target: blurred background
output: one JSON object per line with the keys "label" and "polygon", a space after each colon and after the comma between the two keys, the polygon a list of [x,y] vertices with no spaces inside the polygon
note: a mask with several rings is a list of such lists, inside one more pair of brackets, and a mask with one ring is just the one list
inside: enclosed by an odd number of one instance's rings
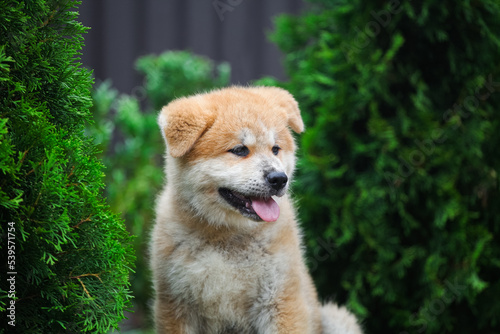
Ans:
{"label": "blurred background", "polygon": [[94,70],[95,77],[100,80],[111,79],[115,87],[121,92],[129,92],[142,83],[143,77],[133,69],[136,59],[141,56],[151,54],[159,54],[167,50],[187,50],[199,55],[205,56],[217,62],[228,62],[232,66],[231,83],[244,84],[268,75],[281,79],[286,78],[282,62],[283,55],[275,44],[271,43],[265,35],[273,29],[273,18],[279,13],[290,13],[297,14],[306,5],[300,0],[243,0],[221,1],[172,0],[168,1],[154,0],[107,0],[105,1],[83,1],[80,7],[80,19],[83,24],[92,29],[86,34],[82,60],[84,65]]}
{"label": "blurred background", "polygon": [[112,209],[121,215],[130,233],[135,236],[136,268],[131,280],[135,298],[132,312],[122,326],[122,332],[145,333],[150,331],[151,286],[147,261],[148,234],[154,219],[154,200],[163,182],[163,142],[155,120],[158,110],[174,98],[232,84],[277,85],[289,90],[298,100],[307,131],[297,138],[300,148],[293,193],[299,205],[307,261],[322,300],[332,300],[347,306],[359,317],[367,333],[500,333],[500,180],[500,116],[500,3],[496,0],[461,1],[335,0],[286,1],[240,0],[142,0],[86,1],[80,7],[80,21],[91,29],[85,37],[82,64],[94,70],[95,84],[93,94],[95,124],[89,125],[87,134],[94,137],[106,167],[105,194]]}

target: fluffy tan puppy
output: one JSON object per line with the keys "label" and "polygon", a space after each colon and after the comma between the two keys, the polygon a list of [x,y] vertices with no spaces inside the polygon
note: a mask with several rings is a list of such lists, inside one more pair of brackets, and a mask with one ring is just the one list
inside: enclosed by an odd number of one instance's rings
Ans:
{"label": "fluffy tan puppy", "polygon": [[156,223],[152,234],[151,259],[156,295],[154,310],[157,333],[216,334],[228,333],[243,334],[249,333],[346,334],[362,333],[355,318],[344,309],[332,304],[321,306],[303,259],[300,236],[292,203],[287,192],[292,178],[295,164],[295,145],[290,129],[300,134],[304,128],[297,102],[289,93],[279,88],[258,87],[252,88],[232,87],[173,101],[161,110],[159,124],[167,145],[166,166],[167,182],[158,200],[156,210]]}

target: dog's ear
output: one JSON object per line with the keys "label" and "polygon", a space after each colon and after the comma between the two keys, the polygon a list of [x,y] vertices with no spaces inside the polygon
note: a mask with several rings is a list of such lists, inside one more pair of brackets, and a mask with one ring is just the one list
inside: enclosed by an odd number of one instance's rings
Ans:
{"label": "dog's ear", "polygon": [[175,158],[184,156],[193,146],[197,140],[203,133],[213,122],[213,114],[209,111],[201,107],[196,97],[182,98],[173,101],[163,108],[158,118],[158,123],[161,129],[164,138],[167,144],[167,148],[170,155]]}
{"label": "dog's ear", "polygon": [[297,102],[291,94],[287,91],[281,88],[275,87],[254,87],[253,89],[267,98],[277,104],[286,111],[288,118],[288,123],[291,129],[297,133],[300,133],[304,131],[304,124],[300,114],[300,110]]}
{"label": "dog's ear", "polygon": [[304,130],[304,124],[300,114],[300,111],[298,103],[290,93],[284,90],[280,89],[282,93],[279,103],[286,109],[288,116],[288,120],[290,128],[297,133],[302,133]]}

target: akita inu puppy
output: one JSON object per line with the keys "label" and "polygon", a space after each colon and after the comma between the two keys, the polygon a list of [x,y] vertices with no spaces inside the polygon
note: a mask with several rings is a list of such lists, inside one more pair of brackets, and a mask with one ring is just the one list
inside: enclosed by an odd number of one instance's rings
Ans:
{"label": "akita inu puppy", "polygon": [[287,91],[278,88],[262,87],[249,88],[232,87],[176,100],[164,107],[159,116],[159,124],[167,145],[166,166],[167,183],[157,202],[156,211],[156,224],[152,234],[151,259],[156,297],[154,308],[155,325],[158,333],[218,334],[227,333],[243,334],[248,333],[355,334],[362,333],[356,320],[347,310],[332,304],[321,306],[303,259],[300,236],[292,203],[287,193],[293,174],[295,163],[295,143],[289,129],[299,133],[304,129],[297,102]]}

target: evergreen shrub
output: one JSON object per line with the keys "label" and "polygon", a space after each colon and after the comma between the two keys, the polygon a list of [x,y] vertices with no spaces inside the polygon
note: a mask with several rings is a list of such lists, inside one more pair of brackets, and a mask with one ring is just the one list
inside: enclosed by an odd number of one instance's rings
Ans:
{"label": "evergreen shrub", "polygon": [[[314,276],[321,295],[345,303],[363,319],[367,333],[500,333],[500,200],[499,186],[500,164],[500,116],[500,3],[495,0],[470,1],[312,0],[308,11],[297,17],[283,16],[278,19],[272,38],[286,55],[285,63],[290,80],[280,84],[292,92],[299,101],[307,129],[301,137],[301,153],[294,191],[298,200]],[[271,78],[260,82],[272,84]]]}
{"label": "evergreen shrub", "polygon": [[74,8],[79,2],[66,0],[50,1],[41,0],[19,1],[0,1],[0,226],[2,262],[0,308],[4,324],[0,332],[37,333],[78,333],[83,332],[104,333],[116,328],[130,302],[129,275],[134,259],[130,238],[121,219],[112,213],[102,197],[103,179],[102,164],[96,157],[96,147],[84,133],[85,123],[91,119],[91,76],[89,71],[80,68],[78,57],[83,44],[82,34],[87,29],[76,21],[77,13]]}
{"label": "evergreen shrub", "polygon": [[114,212],[118,212],[125,221],[129,231],[135,236],[134,245],[137,255],[136,270],[132,277],[132,290],[135,297],[136,311],[139,317],[148,312],[147,302],[151,297],[151,286],[148,257],[149,230],[154,220],[154,206],[156,198],[163,184],[164,168],[163,156],[165,148],[157,122],[157,116],[162,107],[175,98],[225,86],[229,83],[230,69],[227,63],[216,65],[210,60],[184,51],[170,51],[157,55],[150,55],[139,58],[135,65],[144,78],[143,84],[133,89],[131,94],[119,94],[107,80],[96,87],[93,93],[94,104],[93,109],[95,124],[87,129],[88,133],[95,138],[102,151],[102,158],[106,167],[105,192],[109,204]]}

